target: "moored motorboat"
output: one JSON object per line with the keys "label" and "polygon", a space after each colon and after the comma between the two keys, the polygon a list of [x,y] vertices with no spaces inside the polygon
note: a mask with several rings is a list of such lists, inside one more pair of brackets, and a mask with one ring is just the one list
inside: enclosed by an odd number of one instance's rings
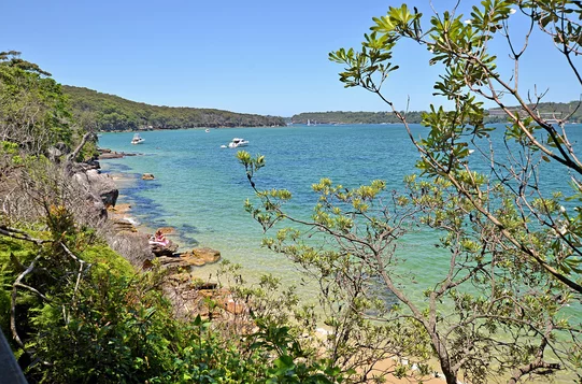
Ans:
{"label": "moored motorboat", "polygon": [[249,141],[245,140],[241,138],[233,138],[233,139],[228,145],[229,148],[236,148],[246,146],[249,144]]}
{"label": "moored motorboat", "polygon": [[140,144],[144,142],[146,140],[142,138],[141,137],[138,133],[136,133],[133,138],[131,142],[131,144]]}

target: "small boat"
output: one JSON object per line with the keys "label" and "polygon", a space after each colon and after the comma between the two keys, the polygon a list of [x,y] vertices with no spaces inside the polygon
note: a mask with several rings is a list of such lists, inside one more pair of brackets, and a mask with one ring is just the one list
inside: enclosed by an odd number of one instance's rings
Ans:
{"label": "small boat", "polygon": [[208,128],[204,130],[206,131],[204,132],[209,133],[210,131],[210,129]]}
{"label": "small boat", "polygon": [[136,133],[133,138],[131,142],[131,144],[140,144],[144,142],[146,140],[142,138],[141,137],[140,135]]}
{"label": "small boat", "polygon": [[233,138],[233,139],[228,145],[229,148],[236,148],[244,146],[247,146],[249,143],[249,141],[247,141],[241,138]]}

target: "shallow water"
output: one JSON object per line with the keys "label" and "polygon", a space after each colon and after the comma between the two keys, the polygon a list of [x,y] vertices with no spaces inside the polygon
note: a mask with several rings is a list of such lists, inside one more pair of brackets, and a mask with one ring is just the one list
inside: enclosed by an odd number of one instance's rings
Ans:
{"label": "shallow water", "polygon": [[[180,234],[181,249],[187,249],[198,244],[221,250],[224,259],[243,265],[245,275],[252,280],[263,273],[270,273],[283,278],[286,283],[298,284],[301,279],[296,267],[281,255],[275,254],[259,246],[264,235],[260,227],[243,208],[244,201],[254,195],[242,167],[235,158],[236,150],[219,148],[235,137],[242,137],[250,141],[250,146],[243,148],[252,154],[266,155],[267,166],[257,174],[258,188],[287,188],[295,195],[288,207],[294,214],[308,218],[317,199],[309,187],[325,176],[345,186],[356,186],[378,179],[386,180],[389,189],[401,189],[404,176],[416,172],[414,165],[419,156],[402,125],[354,125],[349,126],[294,126],[282,128],[256,128],[212,129],[207,133],[202,129],[145,132],[140,135],[147,141],[140,145],[130,145],[133,133],[105,133],[100,138],[100,146],[118,151],[140,153],[144,155],[101,161],[106,170],[134,173],[154,173],[155,181],[138,181],[135,185],[121,187],[121,200],[135,203],[131,213],[149,228],[174,226]],[[445,272],[449,254],[434,248],[438,236],[431,232],[419,231],[401,241],[398,253],[406,261],[404,268],[414,274],[419,298],[424,288],[434,283]],[[540,179],[542,185],[565,184],[569,175],[550,171]],[[577,125],[568,129],[573,142],[582,139],[582,128]],[[426,129],[413,125],[414,136],[419,137]],[[312,292],[310,288],[304,288],[301,296],[310,296]],[[214,268],[205,268],[204,273],[212,273]],[[494,145],[501,148],[501,139]]]}

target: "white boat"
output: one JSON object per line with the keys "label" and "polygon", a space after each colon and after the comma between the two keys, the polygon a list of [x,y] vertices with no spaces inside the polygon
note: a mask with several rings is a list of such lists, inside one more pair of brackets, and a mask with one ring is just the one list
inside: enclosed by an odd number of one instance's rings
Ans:
{"label": "white boat", "polygon": [[140,135],[136,133],[133,138],[131,142],[131,144],[140,144],[144,142],[146,140],[142,138],[141,137]]}
{"label": "white boat", "polygon": [[210,131],[210,129],[208,128],[204,130],[206,131],[204,132],[209,133]]}
{"label": "white boat", "polygon": [[228,145],[229,148],[236,148],[246,146],[249,144],[249,141],[247,141],[241,138],[233,138],[233,139]]}

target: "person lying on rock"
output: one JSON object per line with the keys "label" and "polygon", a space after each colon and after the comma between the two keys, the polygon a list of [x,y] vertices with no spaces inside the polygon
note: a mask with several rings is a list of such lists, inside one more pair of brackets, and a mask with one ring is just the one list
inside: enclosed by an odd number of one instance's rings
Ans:
{"label": "person lying on rock", "polygon": [[160,230],[157,230],[152,238],[151,237],[149,243],[153,245],[156,244],[163,246],[167,246],[169,244],[169,240],[166,238],[165,237]]}

